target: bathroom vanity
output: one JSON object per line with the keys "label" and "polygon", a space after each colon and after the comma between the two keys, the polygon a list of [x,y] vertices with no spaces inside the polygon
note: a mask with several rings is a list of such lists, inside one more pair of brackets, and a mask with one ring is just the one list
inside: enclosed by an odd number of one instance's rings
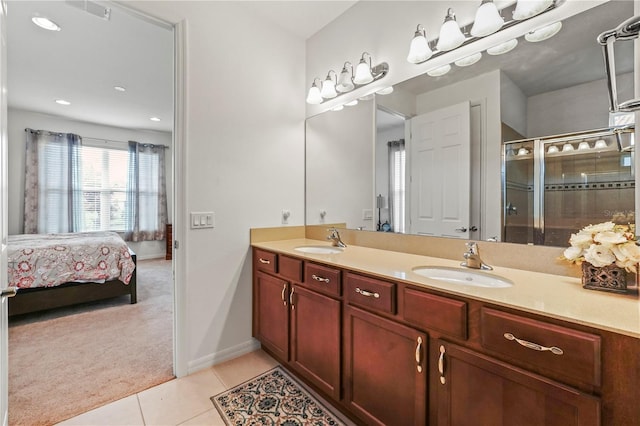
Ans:
{"label": "bathroom vanity", "polygon": [[[623,425],[640,424],[637,384],[640,380],[640,311],[637,296],[609,294],[584,290],[576,278],[497,267],[489,273],[513,284],[506,287],[471,286],[429,278],[413,271],[419,266],[458,267],[459,261],[354,246],[324,254],[321,247],[331,247],[327,242],[305,239],[253,242],[253,335],[272,356],[358,423],[393,425]],[[309,252],[299,248],[320,247]]]}

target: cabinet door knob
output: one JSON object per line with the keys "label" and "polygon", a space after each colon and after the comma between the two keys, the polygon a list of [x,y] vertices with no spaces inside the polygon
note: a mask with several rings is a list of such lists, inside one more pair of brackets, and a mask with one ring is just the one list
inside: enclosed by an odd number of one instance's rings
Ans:
{"label": "cabinet door knob", "polygon": [[283,284],[283,290],[282,288],[281,298],[283,302],[284,306],[287,306],[287,303],[285,295],[286,291],[287,283]]}
{"label": "cabinet door knob", "polygon": [[556,355],[563,355],[564,351],[560,348],[556,346],[547,347],[536,343],[520,339],[516,337],[511,333],[504,333],[504,337],[508,340],[515,341],[522,346],[526,347],[526,348],[538,351],[549,351]]}
{"label": "cabinet door knob", "polygon": [[415,353],[415,359],[417,366],[417,370],[420,374],[423,370],[422,363],[422,345],[423,341],[421,336],[417,338],[417,343]]}
{"label": "cabinet door knob", "polygon": [[442,345],[441,344],[439,349],[440,355],[438,361],[438,371],[440,375],[440,381],[443,386],[446,382],[446,380],[444,376],[444,356],[446,351],[444,346]]}
{"label": "cabinet door knob", "polygon": [[322,282],[329,283],[330,281],[330,279],[328,278],[326,278],[313,274],[312,277],[314,280]]}
{"label": "cabinet door knob", "polygon": [[356,287],[355,292],[360,294],[366,297],[373,297],[377,299],[380,298],[380,294],[376,292],[372,292],[358,288],[357,289]]}

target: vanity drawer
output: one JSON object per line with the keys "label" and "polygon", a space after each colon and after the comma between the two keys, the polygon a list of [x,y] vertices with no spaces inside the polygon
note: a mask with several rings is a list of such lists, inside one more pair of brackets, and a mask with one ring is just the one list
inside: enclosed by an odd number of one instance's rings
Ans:
{"label": "vanity drawer", "polygon": [[266,272],[273,273],[277,273],[277,254],[259,249],[254,249],[254,269]]}
{"label": "vanity drawer", "polygon": [[305,266],[304,283],[315,290],[331,295],[339,297],[341,294],[341,274],[340,270],[317,264],[306,262]]}
{"label": "vanity drawer", "polygon": [[415,325],[424,329],[429,329],[441,332],[457,338],[467,339],[467,303],[460,301],[427,293],[422,291],[405,288],[403,294],[403,314],[405,321]]}
{"label": "vanity drawer", "polygon": [[396,284],[372,278],[350,273],[345,273],[345,295],[346,299],[349,304],[373,309],[384,313],[395,314],[396,308]]}
{"label": "vanity drawer", "polygon": [[280,255],[278,261],[278,265],[279,275],[285,278],[298,282],[302,282],[303,266],[303,262],[298,259],[282,255]]}
{"label": "vanity drawer", "polygon": [[488,308],[481,308],[481,344],[485,348],[499,353],[509,358],[512,363],[531,366],[542,371],[549,372],[598,387],[601,383],[601,340],[599,336],[503,312]]}

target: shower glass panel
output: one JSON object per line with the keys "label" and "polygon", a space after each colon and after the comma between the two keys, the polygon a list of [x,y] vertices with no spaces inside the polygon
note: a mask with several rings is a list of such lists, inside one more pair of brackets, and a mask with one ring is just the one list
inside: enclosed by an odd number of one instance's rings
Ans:
{"label": "shower glass panel", "polygon": [[635,223],[635,191],[633,127],[605,129],[531,140],[508,142],[504,144],[504,221],[503,242],[531,243],[552,246],[566,246],[571,234],[588,225],[609,221],[625,225]]}

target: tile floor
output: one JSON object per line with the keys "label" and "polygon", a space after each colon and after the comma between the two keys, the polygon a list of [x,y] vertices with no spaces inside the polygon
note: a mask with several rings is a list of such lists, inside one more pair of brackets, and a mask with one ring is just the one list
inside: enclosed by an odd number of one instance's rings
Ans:
{"label": "tile floor", "polygon": [[278,362],[261,350],[259,350],[179,379],[175,379],[85,413],[58,424],[62,426],[90,426],[107,425],[111,426],[124,425],[128,426],[147,425],[182,425],[186,426],[205,425],[225,425],[209,398],[210,397],[246,381],[276,366]]}

